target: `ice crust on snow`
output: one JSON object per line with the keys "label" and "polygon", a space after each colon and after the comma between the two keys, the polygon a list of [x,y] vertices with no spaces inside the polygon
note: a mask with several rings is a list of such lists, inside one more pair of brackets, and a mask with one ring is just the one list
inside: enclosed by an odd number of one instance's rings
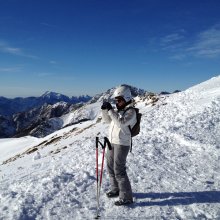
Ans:
{"label": "ice crust on snow", "polygon": [[[104,170],[103,183],[100,200],[100,213],[103,219],[220,219],[220,104],[220,75],[207,81],[179,93],[170,95],[154,106],[147,106],[140,100],[137,105],[143,115],[140,135],[133,139],[133,153],[128,155],[127,168],[128,174],[130,178],[135,199],[135,203],[128,207],[115,207],[113,201],[105,197],[104,193],[109,187],[108,175],[106,169]],[[96,121],[100,114],[100,102],[88,104],[82,111],[91,120],[62,129],[42,139],[28,137],[16,139],[0,139],[0,158],[1,162],[10,157],[25,150],[29,147],[38,146],[38,150],[30,154],[26,154],[14,161],[0,166],[0,219],[92,219],[96,212],[95,146],[95,137],[99,136],[101,140],[108,134],[108,126]],[[76,119],[77,114],[64,118],[69,122]]]}

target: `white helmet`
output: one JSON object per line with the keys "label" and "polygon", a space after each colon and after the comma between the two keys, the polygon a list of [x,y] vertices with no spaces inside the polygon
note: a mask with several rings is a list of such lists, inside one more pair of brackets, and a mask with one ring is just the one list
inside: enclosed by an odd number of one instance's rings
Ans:
{"label": "white helmet", "polygon": [[123,97],[127,103],[129,101],[132,99],[130,88],[126,86],[122,85],[117,88],[116,89],[114,92],[113,97],[115,98],[119,97]]}

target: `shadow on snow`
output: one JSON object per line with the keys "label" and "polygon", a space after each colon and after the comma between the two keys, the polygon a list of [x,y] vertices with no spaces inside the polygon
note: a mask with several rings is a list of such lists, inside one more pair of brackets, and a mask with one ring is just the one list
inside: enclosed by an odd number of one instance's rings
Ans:
{"label": "shadow on snow", "polygon": [[[220,191],[204,191],[202,192],[186,192],[166,193],[134,193],[135,198],[136,196],[137,201],[134,206],[165,206],[188,205],[198,203],[220,203]],[[150,199],[147,201],[139,201],[146,198]]]}

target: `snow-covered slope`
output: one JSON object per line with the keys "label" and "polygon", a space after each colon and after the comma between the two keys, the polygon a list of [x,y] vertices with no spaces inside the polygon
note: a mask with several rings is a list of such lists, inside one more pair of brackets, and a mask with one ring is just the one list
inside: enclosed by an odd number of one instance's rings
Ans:
{"label": "snow-covered slope", "polygon": [[28,149],[33,145],[34,145],[39,142],[39,139],[37,138],[31,137],[25,136],[27,137],[18,138],[0,139],[0,153],[1,151],[0,158],[0,163],[1,163],[9,158],[10,158],[17,154],[24,152],[24,150]]}
{"label": "snow-covered slope", "polygon": [[[220,120],[220,75],[185,91],[167,96],[154,106],[146,106],[144,101],[139,101],[137,105],[143,114],[143,118],[141,126],[141,134],[133,139],[133,153],[129,154],[127,165],[135,199],[135,203],[128,207],[114,207],[114,199],[109,200],[103,193],[109,188],[108,176],[105,169],[100,201],[102,219],[220,219]],[[94,114],[100,106],[94,102],[93,108],[83,109],[91,120],[67,127],[41,139],[30,140],[30,149],[25,142],[23,153],[19,147],[16,155],[16,146],[21,146],[21,139],[15,140],[1,140],[0,154],[10,144],[10,148],[14,149],[14,156],[6,159],[2,158],[4,164],[0,166],[0,219],[93,219],[96,211],[95,148],[95,137],[98,136],[102,139],[108,132],[108,125],[100,123],[99,114]],[[71,117],[65,121],[72,121]]]}

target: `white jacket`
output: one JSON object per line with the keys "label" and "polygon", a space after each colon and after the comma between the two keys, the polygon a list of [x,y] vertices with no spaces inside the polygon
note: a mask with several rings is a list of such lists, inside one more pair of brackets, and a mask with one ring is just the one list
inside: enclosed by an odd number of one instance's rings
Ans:
{"label": "white jacket", "polygon": [[112,109],[108,111],[109,110],[102,110],[102,118],[105,123],[110,123],[109,134],[109,139],[112,144],[124,145],[125,146],[130,146],[131,142],[131,134],[128,126],[131,125],[131,129],[136,123],[137,122],[135,110],[131,108],[126,111],[126,109],[130,107],[134,107],[133,104],[129,104],[129,105],[125,107],[125,109],[118,111],[116,111]]}

